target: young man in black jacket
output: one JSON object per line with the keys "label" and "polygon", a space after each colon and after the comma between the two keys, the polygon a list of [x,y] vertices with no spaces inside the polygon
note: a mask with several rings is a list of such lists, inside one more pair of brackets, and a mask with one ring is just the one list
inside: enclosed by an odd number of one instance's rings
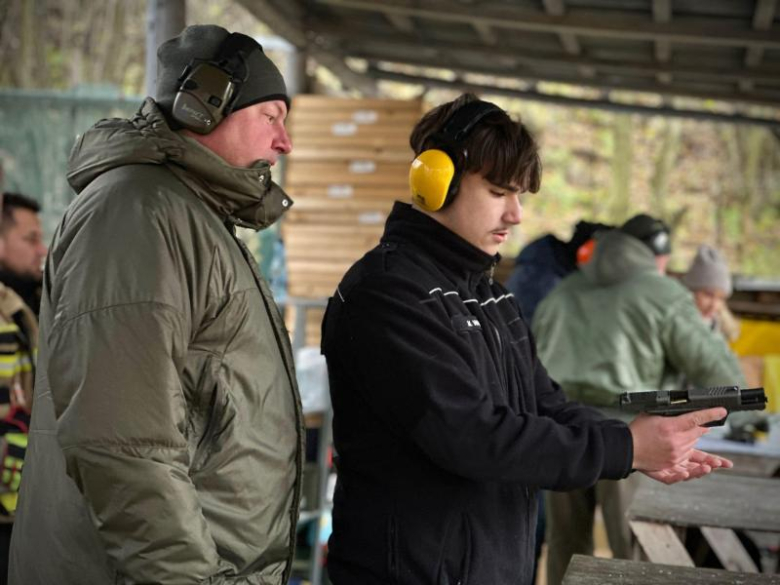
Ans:
{"label": "young man in black jacket", "polygon": [[511,227],[521,222],[521,194],[539,190],[541,169],[536,144],[524,126],[496,106],[468,94],[428,112],[416,126],[409,141],[417,157],[410,172],[413,206],[397,202],[387,222],[381,242],[349,270],[333,295],[323,325],[323,350],[329,367],[338,473],[328,567],[335,585],[514,585],[531,583],[537,488],[563,490],[592,485],[601,478],[621,479],[636,468],[665,483],[701,476],[731,462],[693,450],[694,443],[706,430],[699,425],[726,416],[722,408],[671,418],[641,416],[628,425],[605,419],[595,411],[566,400],[537,358],[534,341],[512,295],[491,276]]}

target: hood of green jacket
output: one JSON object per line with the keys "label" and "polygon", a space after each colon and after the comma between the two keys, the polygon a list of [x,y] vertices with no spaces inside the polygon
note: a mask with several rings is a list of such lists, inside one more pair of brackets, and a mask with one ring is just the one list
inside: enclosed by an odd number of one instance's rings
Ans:
{"label": "hood of green jacket", "polygon": [[100,175],[117,167],[134,164],[149,164],[166,165],[204,201],[222,217],[237,225],[258,230],[270,226],[292,206],[292,200],[271,178],[271,167],[268,161],[259,161],[249,168],[230,166],[220,157],[196,141],[171,130],[154,100],[148,97],[132,119],[103,119],[81,136],[71,152],[67,179],[78,194]]}
{"label": "hood of green jacket", "polygon": [[611,230],[607,232],[601,232],[596,235],[596,247],[591,261],[583,267],[581,271],[588,281],[597,285],[607,286],[628,280],[640,273],[651,272],[658,272],[653,252],[639,240],[618,230]]}

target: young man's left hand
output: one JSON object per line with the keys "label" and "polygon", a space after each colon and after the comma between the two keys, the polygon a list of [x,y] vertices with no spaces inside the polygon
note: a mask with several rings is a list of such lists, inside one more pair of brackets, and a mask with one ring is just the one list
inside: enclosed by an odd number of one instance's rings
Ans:
{"label": "young man's left hand", "polygon": [[649,477],[660,482],[667,484],[672,484],[681,481],[685,481],[702,477],[719,468],[729,468],[733,467],[733,462],[725,458],[698,450],[693,450],[690,456],[687,460],[669,468],[657,471],[649,471],[643,472]]}

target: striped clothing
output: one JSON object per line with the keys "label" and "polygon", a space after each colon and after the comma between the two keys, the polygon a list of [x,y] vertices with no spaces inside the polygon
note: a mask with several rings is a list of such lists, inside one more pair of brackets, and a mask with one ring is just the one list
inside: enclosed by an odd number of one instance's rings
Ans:
{"label": "striped clothing", "polygon": [[14,291],[0,283],[0,522],[9,522],[13,520],[25,451],[32,403],[37,337],[37,327],[34,315]]}

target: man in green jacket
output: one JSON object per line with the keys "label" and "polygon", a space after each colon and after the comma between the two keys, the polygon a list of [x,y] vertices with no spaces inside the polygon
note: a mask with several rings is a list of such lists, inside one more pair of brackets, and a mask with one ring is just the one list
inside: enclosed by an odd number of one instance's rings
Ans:
{"label": "man in green jacket", "polygon": [[[745,385],[737,360],[721,338],[705,326],[689,292],[678,282],[664,275],[671,250],[669,229],[663,222],[644,213],[630,219],[621,228],[599,234],[592,260],[576,273],[566,278],[538,307],[533,323],[540,357],[550,374],[562,387],[568,398],[601,408],[608,417],[629,420],[611,408],[623,392],[668,389],[684,377],[696,386]],[[621,481],[599,481],[594,487],[570,492],[550,492],[548,499],[548,584],[559,585],[572,554],[594,554],[592,533],[595,504],[601,505],[610,546],[615,558],[630,558],[632,539],[625,513],[636,485],[636,476]]]}
{"label": "man in green jacket", "polygon": [[12,545],[10,582],[17,585],[145,583],[281,585],[287,581],[291,567],[300,491],[303,426],[288,337],[278,311],[250,253],[235,235],[235,225],[261,229],[276,221],[292,202],[271,179],[271,166],[292,147],[284,125],[289,103],[281,74],[253,39],[215,26],[194,26],[159,47],[158,100],[147,99],[132,120],[102,120],[80,138],[72,152],[68,179],[78,193],[55,233],[45,269],[39,362],[31,435]]}

